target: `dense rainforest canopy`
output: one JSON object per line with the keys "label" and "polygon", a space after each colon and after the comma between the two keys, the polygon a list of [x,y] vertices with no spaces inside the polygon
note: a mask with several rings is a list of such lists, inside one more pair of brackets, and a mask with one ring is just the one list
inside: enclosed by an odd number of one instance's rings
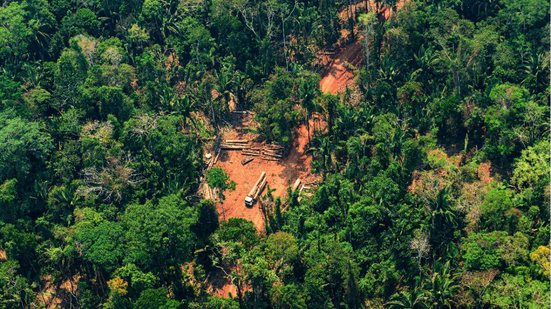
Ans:
{"label": "dense rainforest canopy", "polygon": [[[549,2],[545,0],[412,0],[397,6],[397,1],[375,1],[379,10],[349,15],[348,23],[342,23],[338,12],[346,12],[356,1],[332,0],[130,0],[126,1],[6,0],[0,6],[0,307],[158,308],[546,308],[550,300],[549,147]],[[293,139],[293,129],[316,113],[328,124],[326,130],[317,130],[308,146],[313,170],[323,178],[312,198],[300,199],[292,191],[275,214],[266,218],[266,233],[258,233],[251,222],[234,218],[225,221],[219,218],[214,204],[197,196],[198,185],[205,174],[202,146],[225,126],[232,104],[256,112],[259,133],[265,140],[288,147]],[[354,69],[355,84],[340,95],[321,94],[318,85],[323,69],[318,57],[322,52],[356,40],[365,46],[362,64]],[[238,291],[229,298],[216,296],[208,287],[215,276],[229,279]],[[223,189],[235,185],[222,170],[213,170],[207,180]],[[341,37],[344,30],[351,32],[345,43]]]}

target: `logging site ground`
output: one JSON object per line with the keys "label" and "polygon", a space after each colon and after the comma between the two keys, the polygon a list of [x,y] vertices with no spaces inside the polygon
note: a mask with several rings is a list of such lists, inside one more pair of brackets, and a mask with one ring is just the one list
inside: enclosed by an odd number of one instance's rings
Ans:
{"label": "logging site ground", "polygon": [[[264,232],[264,215],[257,202],[253,207],[245,206],[244,199],[252,188],[263,171],[267,173],[267,186],[275,197],[285,197],[288,187],[292,186],[295,181],[300,178],[302,184],[308,186],[315,183],[319,177],[311,173],[311,165],[312,157],[306,152],[309,139],[306,125],[302,124],[294,131],[294,139],[291,147],[281,160],[277,161],[264,160],[257,156],[244,166],[241,161],[248,157],[237,150],[222,150],[215,166],[223,168],[229,176],[236,184],[235,190],[226,190],[224,194],[225,200],[216,206],[222,221],[231,218],[242,218],[253,222],[259,232]],[[337,94],[345,90],[354,82],[354,68],[362,62],[362,47],[357,41],[338,49],[333,55],[324,55],[322,61],[325,67],[320,82],[320,90],[325,93]],[[233,113],[232,127],[227,127],[219,137],[222,142],[229,140],[248,140],[250,147],[262,147],[262,143],[250,129],[255,128],[254,115],[247,113]],[[315,117],[311,125],[311,138],[316,127],[323,126],[320,118]],[[267,188],[261,193],[265,194]]]}
{"label": "logging site ground", "polygon": [[[320,178],[311,173],[311,165],[312,157],[306,151],[309,140],[307,127],[303,123],[294,131],[294,140],[288,152],[278,161],[271,161],[256,157],[244,166],[241,161],[248,156],[237,150],[222,150],[214,166],[223,168],[229,176],[236,184],[235,190],[226,190],[224,194],[225,200],[217,205],[217,209],[222,220],[226,220],[230,218],[242,218],[253,222],[259,232],[264,231],[264,215],[257,202],[253,207],[244,206],[244,199],[252,188],[263,171],[267,173],[267,186],[275,197],[284,197],[288,187],[292,186],[295,181],[300,178],[302,184],[308,186],[316,182]],[[326,57],[324,74],[320,82],[320,90],[325,93],[336,94],[343,91],[353,83],[354,74],[350,66],[344,64],[358,65],[361,61],[362,53],[360,43],[354,42],[341,49],[332,57]],[[220,137],[221,142],[229,140],[249,140],[249,147],[262,147],[263,142],[258,139],[258,135],[250,132],[255,128],[254,117],[251,113],[234,113],[232,118],[231,126],[225,128]],[[324,126],[319,117],[314,117],[311,125],[311,138],[315,129]],[[268,190],[264,189],[263,194]]]}
{"label": "logging site ground", "polygon": [[[266,172],[267,187],[273,190],[273,195],[283,197],[286,193],[288,187],[292,186],[296,179],[300,178],[303,184],[310,184],[317,180],[316,176],[311,174],[311,156],[305,153],[308,140],[308,132],[305,125],[301,125],[295,132],[295,139],[288,153],[279,161],[270,161],[257,157],[244,166],[241,162],[246,156],[237,150],[222,150],[215,166],[223,168],[229,176],[236,184],[235,190],[228,190],[224,193],[225,199],[223,203],[218,203],[217,209],[222,220],[226,220],[230,218],[242,218],[253,222],[259,231],[264,231],[264,216],[257,202],[253,207],[244,206],[244,199],[252,188],[262,172]],[[254,122],[251,114],[234,114],[233,125],[222,133],[221,140],[249,140],[251,145],[260,147],[262,143],[256,134],[248,132],[247,127]],[[263,193],[267,192],[266,188]]]}

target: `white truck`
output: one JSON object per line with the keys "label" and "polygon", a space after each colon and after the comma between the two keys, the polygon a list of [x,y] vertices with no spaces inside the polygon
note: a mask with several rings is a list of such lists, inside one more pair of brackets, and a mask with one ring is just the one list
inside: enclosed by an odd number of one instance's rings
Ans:
{"label": "white truck", "polygon": [[248,194],[245,198],[244,202],[246,207],[252,207],[261,193],[265,187],[267,183],[266,176],[266,172],[262,172],[259,178]]}

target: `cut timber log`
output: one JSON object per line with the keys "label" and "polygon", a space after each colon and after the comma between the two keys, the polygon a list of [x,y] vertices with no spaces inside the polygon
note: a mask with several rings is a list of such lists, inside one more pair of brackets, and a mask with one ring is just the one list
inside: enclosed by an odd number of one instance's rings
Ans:
{"label": "cut timber log", "polygon": [[282,154],[274,152],[270,152],[262,151],[262,154],[265,155],[271,156],[282,157]]}
{"label": "cut timber log", "polygon": [[252,197],[256,200],[261,193],[264,189],[266,187],[267,181],[265,177],[263,181],[262,181],[258,187],[258,188],[254,196]]}
{"label": "cut timber log", "polygon": [[221,144],[220,147],[221,149],[230,150],[241,150],[246,147],[244,146],[246,145],[239,144]]}
{"label": "cut timber log", "polygon": [[204,185],[204,193],[205,199],[210,200],[214,200],[214,198],[212,190],[208,184],[206,182]]}
{"label": "cut timber log", "polygon": [[219,158],[221,151],[222,150],[218,149],[217,153],[214,159],[213,164],[216,164]]}
{"label": "cut timber log", "polygon": [[250,191],[248,195],[248,196],[253,197],[255,196],[256,192],[258,189],[260,184],[264,181],[265,181],[266,177],[266,172],[262,172],[259,178],[255,184]]}
{"label": "cut timber log", "polygon": [[203,187],[203,195],[205,199],[210,199],[210,197],[208,193],[208,189],[207,184],[204,184]]}
{"label": "cut timber log", "polygon": [[282,151],[278,149],[275,149],[265,148],[263,149],[262,150],[262,151],[269,152],[277,153],[281,153]]}
{"label": "cut timber log", "polygon": [[255,159],[252,157],[248,157],[246,158],[242,160],[241,159],[241,164],[244,165],[248,164],[249,163]]}
{"label": "cut timber log", "polygon": [[265,153],[262,153],[262,155],[270,157],[279,158],[279,159],[283,157],[284,156],[277,154],[267,153],[263,152]]}
{"label": "cut timber log", "polygon": [[297,190],[299,187],[301,183],[301,179],[299,178],[297,178],[292,187],[292,190],[293,192]]}
{"label": "cut timber log", "polygon": [[215,164],[216,164],[219,158],[221,150],[219,149],[221,148],[219,148],[216,154],[216,155],[213,160],[210,161],[208,165],[208,168],[210,168]]}
{"label": "cut timber log", "polygon": [[271,157],[262,157],[263,160],[270,161],[277,161],[277,162],[281,161],[280,159]]}
{"label": "cut timber log", "polygon": [[242,155],[251,156],[259,156],[260,154],[261,153],[255,152],[242,151]]}
{"label": "cut timber log", "polygon": [[235,140],[226,140],[225,143],[232,144],[236,144],[234,143],[241,144],[245,144],[249,142],[248,140],[241,140],[237,139]]}

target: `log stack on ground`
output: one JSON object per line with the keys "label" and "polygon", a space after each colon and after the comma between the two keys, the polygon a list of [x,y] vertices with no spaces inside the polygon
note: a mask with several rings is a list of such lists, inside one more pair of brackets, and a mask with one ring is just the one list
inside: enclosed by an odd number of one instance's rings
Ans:
{"label": "log stack on ground", "polygon": [[216,164],[220,156],[221,150],[222,149],[218,149],[217,153],[214,159],[213,164]]}
{"label": "log stack on ground", "polygon": [[261,149],[259,148],[249,148],[247,149],[243,149],[241,153],[244,155],[249,156],[260,156],[261,154]]}
{"label": "log stack on ground", "polygon": [[[220,144],[220,149],[227,150],[240,150],[242,155],[248,157],[255,156],[253,157],[260,156],[262,160],[274,161],[279,161],[283,159],[284,147],[278,145],[272,144],[267,144],[260,147],[253,147],[249,140],[241,139],[229,139]],[[245,162],[248,163],[253,160]]]}
{"label": "log stack on ground", "polygon": [[284,147],[278,145],[272,144],[268,144],[263,147],[261,151],[262,157],[263,160],[276,161],[280,161],[283,157],[283,153]]}
{"label": "log stack on ground", "polygon": [[234,144],[222,143],[220,146],[221,149],[228,150],[241,150],[245,148],[246,146],[246,144]]}
{"label": "log stack on ground", "polygon": [[220,155],[221,150],[220,147],[217,151],[215,156],[208,161],[208,168],[210,168],[215,164],[216,164],[218,160]]}
{"label": "log stack on ground", "polygon": [[262,172],[259,178],[255,184],[251,189],[249,192],[248,196],[255,197],[257,197],[259,192],[260,185],[264,182],[265,184],[266,180],[266,172]]}

